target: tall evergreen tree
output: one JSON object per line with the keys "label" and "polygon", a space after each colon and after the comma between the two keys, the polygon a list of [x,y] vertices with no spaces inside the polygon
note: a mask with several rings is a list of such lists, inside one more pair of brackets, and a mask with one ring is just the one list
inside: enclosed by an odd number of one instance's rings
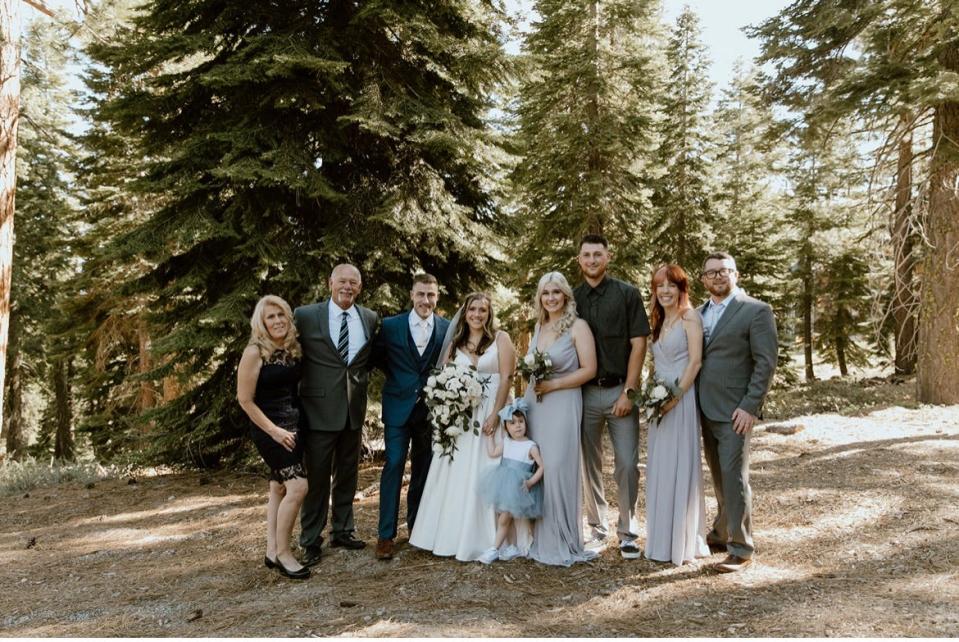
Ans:
{"label": "tall evergreen tree", "polygon": [[[928,195],[928,214],[923,226],[926,249],[921,259],[922,273],[917,360],[919,399],[930,403],[959,403],[959,323],[959,269],[953,259],[954,240],[959,231],[959,97],[952,80],[959,71],[959,7],[950,0],[920,0],[916,2],[839,0],[798,0],[751,32],[764,41],[760,61],[776,67],[765,84],[770,98],[806,116],[828,120],[852,115],[890,135],[888,148],[895,149],[904,128],[899,126],[903,116],[912,117],[906,129],[912,132],[918,124],[931,120],[933,132],[929,147],[916,153],[929,158],[929,172],[919,180]],[[911,269],[920,258],[896,249],[897,269]]]}
{"label": "tall evergreen tree", "polygon": [[586,233],[604,233],[609,239],[617,257],[615,265],[628,276],[645,280],[649,241],[645,227],[650,209],[647,185],[652,151],[656,144],[656,97],[661,87],[662,45],[659,0],[571,0],[539,0],[534,6],[539,18],[524,42],[526,72],[519,91],[518,150],[521,159],[513,175],[519,223],[520,285],[550,270],[572,271],[580,237]]}
{"label": "tall evergreen tree", "polygon": [[848,375],[850,365],[864,366],[869,364],[869,350],[860,343],[869,333],[869,316],[873,294],[870,290],[870,267],[866,253],[861,247],[840,240],[836,251],[824,261],[818,277],[818,290],[816,328],[816,348],[830,361],[838,366],[843,377]]}
{"label": "tall evergreen tree", "polygon": [[390,311],[402,305],[412,272],[423,269],[436,274],[452,299],[490,279],[496,265],[489,257],[500,221],[489,183],[497,143],[483,120],[492,92],[507,72],[499,37],[500,11],[490,4],[367,2],[296,3],[261,7],[204,0],[187,5],[169,0],[155,0],[109,45],[95,44],[88,49],[95,65],[105,68],[116,94],[100,97],[94,116],[111,135],[95,144],[115,145],[117,135],[129,138],[148,162],[125,188],[151,202],[144,219],[108,242],[102,252],[105,262],[118,266],[123,280],[115,289],[119,307],[147,314],[153,379],[178,378],[178,395],[139,418],[156,423],[150,441],[165,459],[214,464],[240,447],[246,425],[234,401],[234,375],[255,300],[267,292],[281,295],[295,305],[315,299],[334,264],[350,260],[362,270],[368,293],[365,302]]}
{"label": "tall evergreen tree", "polygon": [[[692,271],[698,270],[713,243],[712,227],[716,221],[710,170],[710,155],[713,143],[707,111],[711,96],[712,86],[708,76],[709,62],[697,15],[687,5],[678,17],[669,39],[666,55],[669,74],[662,101],[665,116],[661,124],[661,141],[656,164],[661,173],[654,183],[653,201],[655,221],[651,227],[649,239],[657,261],[673,261]],[[696,280],[694,291],[699,299],[705,291]]]}
{"label": "tall evergreen tree", "polygon": [[794,299],[789,268],[791,258],[783,197],[776,185],[783,181],[782,170],[784,152],[770,131],[774,118],[772,111],[759,96],[756,71],[747,71],[739,61],[734,65],[734,76],[729,86],[724,89],[712,118],[716,141],[714,164],[715,182],[713,197],[716,210],[713,244],[716,249],[727,250],[735,256],[740,274],[739,283],[750,295],[771,304],[776,314],[780,346],[776,379],[792,383],[796,378],[793,369],[788,367],[793,336],[790,330],[794,313]]}
{"label": "tall evergreen tree", "polygon": [[833,242],[829,232],[847,223],[855,210],[857,199],[855,187],[862,183],[862,173],[858,172],[854,144],[847,138],[834,133],[831,137],[811,125],[797,132],[787,171],[790,186],[786,219],[792,232],[791,253],[793,261],[793,275],[796,280],[795,300],[798,308],[804,353],[805,379],[809,381],[815,379],[814,362],[816,303],[821,294],[817,288],[818,276],[830,256],[829,247]]}
{"label": "tall evergreen tree", "polygon": [[[67,87],[66,68],[70,61],[71,51],[67,29],[42,19],[32,24],[23,40],[23,83],[18,154],[18,221],[14,246],[10,317],[11,329],[7,369],[7,450],[15,457],[25,453],[24,392],[31,383],[40,390],[40,400],[52,408],[64,402],[70,388],[56,389],[48,385],[51,374],[66,358],[58,344],[56,322],[60,317],[58,306],[64,296],[64,284],[73,268],[71,241],[76,234],[76,216],[72,205],[69,164],[75,148],[66,131],[70,121],[68,110],[75,101]],[[50,444],[52,453],[63,459],[73,456],[71,420],[65,420],[57,449],[57,424],[43,422],[40,437],[40,449]]]}

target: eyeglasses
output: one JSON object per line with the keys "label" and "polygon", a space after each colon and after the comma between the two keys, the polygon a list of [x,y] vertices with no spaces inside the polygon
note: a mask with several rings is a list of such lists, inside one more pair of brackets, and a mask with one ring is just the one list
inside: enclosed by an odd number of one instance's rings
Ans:
{"label": "eyeglasses", "polygon": [[713,279],[719,276],[726,277],[736,271],[726,267],[716,270],[712,270],[704,271],[702,275],[708,279]]}

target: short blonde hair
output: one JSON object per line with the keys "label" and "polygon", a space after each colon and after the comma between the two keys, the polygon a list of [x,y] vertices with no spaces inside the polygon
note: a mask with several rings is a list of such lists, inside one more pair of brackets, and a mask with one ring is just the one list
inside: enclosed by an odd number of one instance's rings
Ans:
{"label": "short blonde hair", "polygon": [[[257,302],[250,321],[251,329],[251,335],[248,345],[257,346],[261,357],[264,361],[268,361],[272,356],[274,351],[278,349],[286,350],[295,358],[299,358],[303,355],[298,338],[298,333],[294,323],[292,310],[288,303],[280,297],[273,295],[265,295]],[[288,321],[289,329],[281,345],[277,345],[270,335],[264,322],[265,308],[270,305],[280,308]]]}
{"label": "short blonde hair", "polygon": [[576,305],[572,290],[566,278],[562,273],[554,271],[545,274],[539,279],[534,305],[538,322],[541,327],[548,321],[548,312],[543,308],[541,300],[543,292],[549,283],[555,283],[564,295],[566,299],[565,309],[555,328],[557,335],[561,335],[573,325],[577,318]]}

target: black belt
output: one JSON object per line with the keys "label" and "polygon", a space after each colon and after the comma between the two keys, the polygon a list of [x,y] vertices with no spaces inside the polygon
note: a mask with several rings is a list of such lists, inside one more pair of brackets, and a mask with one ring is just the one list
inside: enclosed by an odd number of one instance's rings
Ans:
{"label": "black belt", "polygon": [[605,388],[621,385],[625,382],[625,377],[608,376],[606,377],[599,377],[595,378],[589,382],[590,384]]}

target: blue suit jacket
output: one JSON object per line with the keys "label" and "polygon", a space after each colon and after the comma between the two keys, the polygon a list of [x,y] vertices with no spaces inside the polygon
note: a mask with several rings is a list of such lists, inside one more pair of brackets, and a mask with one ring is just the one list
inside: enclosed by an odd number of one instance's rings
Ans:
{"label": "blue suit jacket", "polygon": [[450,322],[435,314],[433,333],[426,350],[421,358],[409,330],[409,311],[384,319],[374,344],[375,365],[383,370],[386,376],[382,397],[382,419],[385,425],[402,426],[409,420],[431,370],[437,364],[441,347]]}

